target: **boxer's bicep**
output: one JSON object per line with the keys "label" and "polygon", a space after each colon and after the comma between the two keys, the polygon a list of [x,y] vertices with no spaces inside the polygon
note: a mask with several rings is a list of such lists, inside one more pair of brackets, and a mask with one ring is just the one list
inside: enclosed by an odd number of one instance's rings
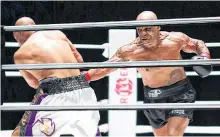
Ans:
{"label": "boxer's bicep", "polygon": [[39,83],[38,79],[37,79],[30,73],[24,70],[20,70],[20,72],[23,77],[30,87],[35,88],[35,89],[39,87]]}
{"label": "boxer's bicep", "polygon": [[80,62],[84,62],[82,57],[80,53],[78,51],[74,45],[73,43],[72,45],[72,43],[63,32],[59,31],[59,34],[60,38],[66,41],[70,47],[72,52],[75,57],[77,61],[77,62],[82,63]]}
{"label": "boxer's bicep", "polygon": [[197,47],[198,43],[197,45],[198,40],[191,38],[187,36],[185,36],[185,43],[182,48],[183,51],[187,53],[196,53],[197,49]]}
{"label": "boxer's bicep", "polygon": [[125,61],[129,61],[129,53],[128,53],[130,50],[128,45],[127,45],[120,47],[116,52],[108,61],[109,62],[116,62]]}
{"label": "boxer's bicep", "polygon": [[196,52],[197,44],[197,40],[191,38],[185,34],[181,32],[173,32],[171,36],[171,40],[175,42],[179,45],[180,45],[181,50],[183,50],[185,52],[190,53],[194,53]]}
{"label": "boxer's bicep", "polygon": [[184,48],[187,48],[188,53],[197,53],[195,54],[200,55],[202,53],[206,53],[210,54],[208,48],[206,46],[204,41],[198,39],[190,38],[189,36],[189,40],[187,46]]}
{"label": "boxer's bicep", "polygon": [[83,60],[83,59],[81,55],[76,48],[72,43],[73,42],[71,42],[67,39],[69,45],[72,51],[72,52],[79,63],[84,61]]}

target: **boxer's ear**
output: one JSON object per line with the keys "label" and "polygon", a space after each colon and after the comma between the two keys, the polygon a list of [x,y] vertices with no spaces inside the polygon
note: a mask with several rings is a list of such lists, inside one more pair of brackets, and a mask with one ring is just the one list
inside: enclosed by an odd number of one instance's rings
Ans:
{"label": "boxer's ear", "polygon": [[161,27],[159,26],[157,26],[159,31],[160,29],[161,31]]}

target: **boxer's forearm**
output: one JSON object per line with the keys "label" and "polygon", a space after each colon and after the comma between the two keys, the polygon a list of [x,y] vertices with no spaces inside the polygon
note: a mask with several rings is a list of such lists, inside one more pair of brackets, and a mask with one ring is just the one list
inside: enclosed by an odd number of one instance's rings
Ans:
{"label": "boxer's forearm", "polygon": [[[100,79],[106,76],[110,73],[117,70],[117,68],[102,68],[98,69],[90,69],[88,72],[89,75],[91,79],[91,81],[95,81]],[[125,61],[124,59],[117,57],[116,53],[114,56],[107,61],[105,62],[118,62]]]}
{"label": "boxer's forearm", "polygon": [[[118,69],[116,68],[102,68],[98,69],[91,69],[88,71],[88,75],[89,75],[91,80],[89,81],[93,81],[98,80],[106,76],[110,73]],[[112,56],[108,61],[105,62],[121,62],[128,61],[128,59],[124,58],[124,56],[122,48],[119,48],[115,54],[116,55]]]}
{"label": "boxer's forearm", "polygon": [[200,40],[198,40],[196,46],[196,53],[199,55],[203,53],[205,53],[210,54],[210,53],[204,42]]}
{"label": "boxer's forearm", "polygon": [[204,41],[197,39],[191,38],[184,34],[182,37],[181,44],[185,46],[183,46],[183,51],[187,52],[188,53],[196,53],[197,55],[206,54],[208,57],[210,53],[207,47],[206,46]]}
{"label": "boxer's forearm", "polygon": [[116,68],[103,68],[101,69],[90,69],[88,72],[88,73],[90,77],[91,81],[95,81],[105,77],[106,76],[110,73],[118,69]]}

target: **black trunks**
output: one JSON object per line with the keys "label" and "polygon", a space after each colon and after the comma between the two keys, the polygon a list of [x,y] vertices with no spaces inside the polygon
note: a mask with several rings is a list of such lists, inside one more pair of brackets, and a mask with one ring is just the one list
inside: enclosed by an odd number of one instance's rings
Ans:
{"label": "black trunks", "polygon": [[[144,103],[193,103],[195,102],[196,92],[192,86],[188,78],[187,78],[169,86],[166,86],[158,88],[152,88],[145,86],[144,89]],[[170,110],[166,109],[162,110],[158,109],[154,109],[150,110],[144,110],[144,115],[148,118],[149,122],[153,128],[160,128],[164,126],[168,121],[168,118],[172,117],[176,117],[176,116],[189,118],[191,122],[192,120],[193,114],[193,110],[191,109],[174,109]]]}

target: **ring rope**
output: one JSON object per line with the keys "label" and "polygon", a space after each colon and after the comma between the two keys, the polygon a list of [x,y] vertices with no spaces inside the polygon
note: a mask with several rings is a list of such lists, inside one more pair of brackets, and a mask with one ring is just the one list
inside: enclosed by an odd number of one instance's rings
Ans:
{"label": "ring rope", "polygon": [[[1,104],[4,106],[31,106],[31,103],[33,102],[12,102],[10,103],[9,102]],[[193,103],[201,103],[199,104],[203,103],[214,104],[212,103],[216,104],[214,103],[220,103],[220,100],[216,100],[212,101],[196,101]],[[109,104],[109,99],[103,99],[97,102],[102,105],[107,104]],[[142,101],[138,101],[136,102],[137,104],[135,105],[144,104],[144,102]]]}
{"label": "ring rope", "polygon": [[211,109],[220,109],[220,103],[209,103],[211,104],[205,103],[153,103],[149,104],[137,104],[139,105],[131,104],[125,105],[107,104],[99,105],[101,104],[84,105],[80,105],[62,106],[63,105],[58,106],[46,105],[42,106],[38,105],[22,106],[1,106],[1,110],[4,111],[61,111],[80,110],[135,110],[154,109],[206,109],[204,110]]}
{"label": "ring rope", "polygon": [[208,43],[206,43],[204,44],[208,47],[220,47],[220,42],[212,42]]}
{"label": "ring rope", "polygon": [[[17,77],[22,75],[20,73],[19,70],[16,74],[16,72],[12,72],[12,74],[9,70],[8,72],[4,72],[6,73],[6,77],[10,77],[17,76]],[[199,76],[196,72],[192,71],[185,71],[186,75],[189,76]],[[220,75],[220,71],[213,71],[208,75],[211,76],[219,76]],[[137,78],[141,78],[143,77],[139,74],[141,73],[137,73]]]}
{"label": "ring rope", "polygon": [[165,25],[184,24],[203,23],[215,23],[220,22],[220,17],[205,17],[203,18],[186,18],[172,19],[168,19],[150,20],[132,21],[117,21],[103,22],[99,22],[81,23],[75,23],[57,24],[38,25],[19,26],[4,26],[4,30],[7,31],[25,31],[30,30],[28,31],[35,30],[55,30],[59,29],[60,30],[64,29],[83,28],[92,28],[113,27],[125,27],[142,26],[146,26]]}
{"label": "ring rope", "polygon": [[[73,45],[77,48],[84,49],[105,49],[109,47],[108,44],[109,43],[105,43],[101,45],[91,44],[75,44]],[[5,45],[5,47],[20,47],[18,43],[16,42],[6,42]],[[218,45],[220,46],[220,42]]]}
{"label": "ring rope", "polygon": [[169,60],[149,61],[141,61],[121,62],[97,62],[77,63],[57,63],[37,64],[19,64],[13,65],[15,64],[10,64],[2,65],[2,69],[5,70],[26,70],[53,69],[81,69],[100,68],[123,68],[150,67],[161,67],[188,66],[198,66],[211,65],[216,66],[220,65],[220,59],[209,59],[207,60]]}
{"label": "ring rope", "polygon": [[[18,71],[5,71],[5,76],[8,77],[21,77],[22,76],[20,72]],[[196,72],[188,71],[186,71],[186,75],[189,76],[199,76]],[[208,75],[211,76],[219,76],[220,75],[220,71],[213,71]],[[137,78],[142,78],[140,74],[138,72],[137,74]]]}
{"label": "ring rope", "polygon": [[[88,49],[101,49],[110,48],[109,44],[108,46],[109,43],[105,43],[101,45],[97,45],[93,44],[95,45],[91,44],[75,44],[73,45],[77,48]],[[5,47],[20,47],[18,43],[16,42],[6,42],[5,45]],[[220,47],[220,42],[213,42],[209,43],[206,43],[204,44],[208,47]]]}

